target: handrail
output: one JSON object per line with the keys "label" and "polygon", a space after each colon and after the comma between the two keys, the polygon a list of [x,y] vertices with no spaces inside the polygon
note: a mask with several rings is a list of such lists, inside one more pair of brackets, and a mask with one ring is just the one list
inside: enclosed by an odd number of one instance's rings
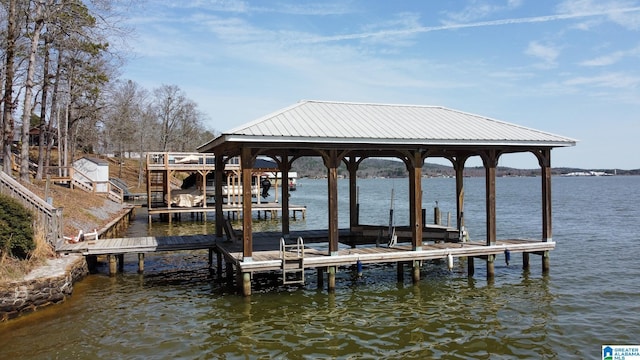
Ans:
{"label": "handrail", "polygon": [[[177,152],[148,152],[146,155],[147,159],[146,163],[147,169],[159,169],[180,168],[203,167],[210,168],[215,167],[215,155],[211,153],[199,153]],[[239,169],[240,163],[239,157],[234,157],[227,160],[226,165],[236,165],[235,167]]]}
{"label": "handrail", "polygon": [[62,220],[62,208],[56,208],[42,199],[37,195],[7,174],[0,170],[0,193],[10,196],[18,201],[29,210],[33,211],[37,218],[37,222],[44,224],[46,233],[47,242],[55,248],[58,244],[62,236],[63,221]]}

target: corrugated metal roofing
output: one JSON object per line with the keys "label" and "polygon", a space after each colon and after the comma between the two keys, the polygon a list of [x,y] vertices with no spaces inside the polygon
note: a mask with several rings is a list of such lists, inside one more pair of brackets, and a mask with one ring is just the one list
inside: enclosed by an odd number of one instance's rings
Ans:
{"label": "corrugated metal roofing", "polygon": [[289,107],[223,133],[226,141],[269,141],[269,138],[277,137],[278,141],[335,142],[397,144],[481,145],[498,145],[573,146],[577,140],[469,113],[437,106],[402,105],[314,101],[302,101]]}

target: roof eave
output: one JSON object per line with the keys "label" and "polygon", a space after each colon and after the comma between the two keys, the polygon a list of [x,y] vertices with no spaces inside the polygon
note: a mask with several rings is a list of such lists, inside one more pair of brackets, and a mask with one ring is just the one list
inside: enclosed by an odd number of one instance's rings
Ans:
{"label": "roof eave", "polygon": [[568,147],[576,145],[576,141],[571,139],[551,141],[527,140],[516,141],[514,140],[490,140],[480,139],[474,140],[464,139],[400,139],[378,138],[362,138],[318,137],[314,138],[302,137],[265,136],[229,134],[224,134],[210,142],[209,149],[215,148],[218,145],[225,142],[246,143],[271,143],[276,144],[303,143],[326,144],[359,144],[382,145],[415,146],[413,145],[430,146],[455,146],[520,147],[541,147],[545,148],[556,147]]}

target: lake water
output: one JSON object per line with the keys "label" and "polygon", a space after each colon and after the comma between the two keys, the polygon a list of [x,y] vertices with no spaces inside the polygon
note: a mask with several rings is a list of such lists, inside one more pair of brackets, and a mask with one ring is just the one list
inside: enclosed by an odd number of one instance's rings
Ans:
{"label": "lake water", "polygon": [[[403,283],[397,283],[395,266],[365,267],[364,276],[358,279],[349,268],[339,269],[335,294],[316,289],[315,272],[307,272],[307,283],[303,288],[279,286],[277,276],[257,276],[252,297],[243,298],[208,272],[206,252],[147,254],[144,275],[138,275],[136,257],[126,257],[125,273],[109,278],[106,266],[75,285],[74,295],[64,303],[0,325],[0,359],[62,358],[66,359],[105,358],[152,359],[179,358],[221,358],[358,359],[362,358],[529,359],[599,359],[602,344],[640,344],[640,264],[640,177],[553,177],[553,237],[558,246],[551,254],[551,273],[542,275],[540,256],[531,255],[531,271],[522,271],[521,257],[513,255],[509,267],[500,256],[496,262],[496,278],[488,283],[483,262],[477,259],[475,278],[467,278],[465,264],[456,260],[454,271],[448,271],[445,264],[425,263],[419,284],[413,285],[408,272]],[[541,237],[540,178],[498,178],[497,183],[498,237]],[[407,179],[360,180],[361,223],[388,224],[392,188],[394,193],[394,224],[407,224]],[[326,181],[302,179],[290,202],[308,206],[307,219],[292,221],[292,229],[313,229],[326,227]],[[484,178],[466,178],[465,220],[472,239],[484,239]],[[450,211],[455,220],[455,179],[423,179],[424,204],[430,219],[436,200],[443,214]],[[142,214],[129,230],[130,235],[155,234],[211,233],[213,224],[184,221],[170,225],[154,222],[150,230]],[[256,229],[279,230],[277,220],[256,221]],[[341,201],[340,226],[348,226],[347,200]],[[340,195],[347,195],[347,180],[340,180]]]}

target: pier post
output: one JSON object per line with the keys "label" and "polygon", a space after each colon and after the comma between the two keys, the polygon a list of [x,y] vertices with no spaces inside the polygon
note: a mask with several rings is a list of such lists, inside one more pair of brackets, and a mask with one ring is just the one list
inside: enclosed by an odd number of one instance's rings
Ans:
{"label": "pier post", "polygon": [[404,280],[404,263],[402,262],[397,262],[397,281],[399,282],[403,282]]}
{"label": "pier post", "polygon": [[251,273],[249,272],[243,272],[242,275],[242,287],[243,295],[246,296],[250,296],[251,294]]}
{"label": "pier post", "polygon": [[138,256],[138,273],[143,273],[144,271],[144,260],[145,254],[143,253],[139,253]]}
{"label": "pier post", "polygon": [[335,292],[336,284],[336,267],[334,266],[329,266],[328,269],[328,292]]}
{"label": "pier post", "polygon": [[213,248],[209,248],[208,251],[208,261],[209,269],[212,269],[213,267]]}
{"label": "pier post", "polygon": [[318,267],[317,270],[317,287],[318,289],[322,289],[324,286],[324,276],[325,268],[321,267]]}
{"label": "pier post", "polygon": [[122,273],[123,271],[124,273],[124,254],[118,254],[118,271]]}
{"label": "pier post", "polygon": [[542,255],[542,271],[545,275],[546,274],[550,271],[550,252],[548,251],[544,251]]}
{"label": "pier post", "polygon": [[418,260],[414,260],[413,263],[412,279],[414,284],[418,283],[420,280],[420,263],[422,263]]}
{"label": "pier post", "polygon": [[523,269],[525,270],[529,270],[530,266],[530,262],[529,253],[525,252],[522,253],[523,261]]}
{"label": "pier post", "polygon": [[114,255],[107,255],[108,260],[109,264],[109,275],[111,276],[115,276],[117,272],[117,267],[116,256]]}
{"label": "pier post", "polygon": [[495,255],[488,255],[487,258],[487,279],[493,279],[495,276]]}
{"label": "pier post", "polygon": [[469,277],[473,277],[475,272],[474,257],[470,256],[468,257],[467,258],[468,276]]}

